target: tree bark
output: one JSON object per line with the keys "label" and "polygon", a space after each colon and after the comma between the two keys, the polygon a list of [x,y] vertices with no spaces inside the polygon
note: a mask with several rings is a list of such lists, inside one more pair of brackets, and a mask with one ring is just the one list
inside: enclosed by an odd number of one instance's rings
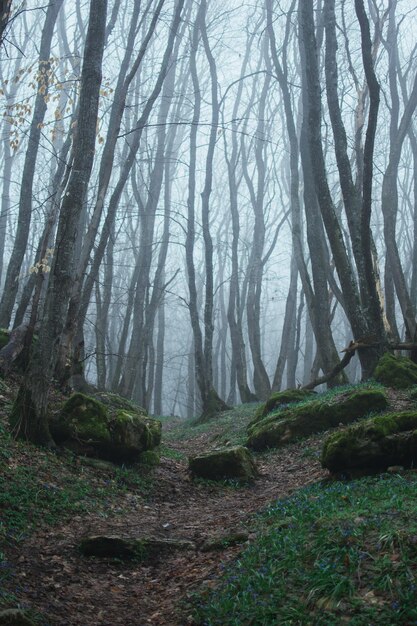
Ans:
{"label": "tree bark", "polygon": [[107,0],[91,0],[89,23],[84,52],[79,106],[78,130],[74,143],[74,164],[62,204],[59,219],[54,256],[45,304],[45,313],[39,333],[39,340],[31,351],[28,372],[20,387],[12,412],[11,423],[17,435],[38,444],[50,445],[54,443],[49,432],[47,410],[48,394],[58,353],[58,347],[63,327],[73,280],[74,248],[82,205],[93,165],[101,79],[101,69],[104,46]]}
{"label": "tree bark", "polygon": [[28,145],[25,157],[22,176],[17,227],[13,248],[8,266],[3,294],[0,303],[0,326],[7,328],[10,322],[18,288],[18,281],[24,257],[26,252],[31,221],[32,210],[33,185],[43,123],[47,108],[46,98],[49,88],[49,79],[48,72],[50,68],[49,60],[55,24],[63,0],[53,0],[48,4],[40,45],[37,91],[32,119],[29,131]]}
{"label": "tree bark", "polygon": [[[361,308],[358,289],[353,270],[348,257],[340,225],[331,195],[327,178],[322,144],[321,125],[321,88],[319,78],[316,39],[314,29],[313,5],[300,0],[299,7],[300,14],[301,40],[304,51],[306,84],[308,103],[308,140],[314,177],[314,182],[322,216],[343,294],[345,309],[355,337],[360,337],[368,334],[368,324]],[[371,375],[375,364],[374,358],[366,351],[358,350],[365,379]]]}

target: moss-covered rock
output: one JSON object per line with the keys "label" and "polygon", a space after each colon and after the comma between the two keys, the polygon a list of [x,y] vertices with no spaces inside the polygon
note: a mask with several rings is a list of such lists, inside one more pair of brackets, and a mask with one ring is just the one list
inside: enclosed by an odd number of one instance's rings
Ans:
{"label": "moss-covered rock", "polygon": [[141,453],[138,460],[140,464],[152,467],[156,466],[160,464],[160,454],[159,450],[155,449],[156,450],[147,450]]}
{"label": "moss-covered rock", "polygon": [[[51,432],[56,442],[62,444],[78,453],[120,463],[131,463],[139,461],[141,454],[158,446],[161,439],[161,423],[154,419],[147,417],[146,412],[121,398],[112,394],[107,394],[105,405],[94,397],[75,392],[65,404],[61,412],[51,420]],[[115,399],[114,404],[110,403],[110,396]]]}
{"label": "moss-covered rock", "polygon": [[143,416],[147,416],[147,411],[129,400],[113,393],[103,391],[99,391],[94,394],[94,398],[106,406],[110,416],[112,417],[119,411],[125,411]]}
{"label": "moss-covered rock", "polygon": [[259,406],[252,421],[250,422],[249,426],[257,422],[258,422],[269,414],[282,408],[287,405],[301,402],[313,398],[317,395],[314,391],[301,389],[289,389],[287,390],[273,393],[267,401]]}
{"label": "moss-covered rock", "polygon": [[206,539],[200,547],[201,552],[217,551],[221,551],[226,549],[232,546],[241,544],[246,543],[249,539],[249,533],[246,531],[238,531],[234,532],[230,532],[225,534],[220,534]]}
{"label": "moss-covered rock", "polygon": [[215,449],[211,451],[189,458],[189,468],[193,475],[197,477],[214,480],[235,479],[245,481],[254,479],[258,474],[256,466],[249,450],[242,446],[234,446]]}
{"label": "moss-covered rock", "polygon": [[111,460],[123,460],[131,462],[140,460],[140,455],[147,450],[151,450],[160,444],[162,427],[160,421],[124,410],[117,412],[114,418],[110,420],[110,429],[112,446],[109,452],[111,456]]}
{"label": "moss-covered rock", "polygon": [[106,408],[102,403],[91,397],[80,393],[75,393],[66,401],[59,415],[51,423],[51,431],[55,440],[59,443],[63,443],[70,439],[97,447],[103,446],[111,442],[111,438],[109,428],[109,420]]}
{"label": "moss-covered rock", "polygon": [[104,558],[115,558],[125,560],[135,560],[143,562],[154,562],[157,558],[177,550],[195,550],[195,544],[187,540],[162,538],[153,537],[129,538],[125,538],[117,536],[102,536],[96,536],[86,537],[81,541],[80,548],[81,553],[85,556],[92,556]]}
{"label": "moss-covered rock", "polygon": [[317,399],[307,403],[286,408],[275,414],[271,414],[258,422],[251,424],[248,428],[248,438],[247,445],[256,450],[278,447],[305,436],[323,431],[341,424],[347,424],[365,416],[372,412],[379,412],[387,408],[388,402],[384,392],[376,389],[360,389],[342,393],[338,396],[334,396],[329,399]]}
{"label": "moss-covered rock", "polygon": [[273,412],[287,405],[301,402],[313,398],[317,395],[314,391],[301,389],[289,389],[287,390],[273,393],[267,401],[260,405],[255,414],[253,422],[258,421]]}
{"label": "moss-covered rock", "polygon": [[406,467],[415,466],[417,462],[417,411],[406,411],[397,413],[390,413],[365,420],[342,431],[330,435],[324,444],[322,454],[322,466],[333,472],[338,472],[357,469],[366,470],[385,469],[390,466],[402,466]]}
{"label": "moss-covered rock", "polygon": [[407,389],[417,384],[417,364],[413,363],[408,357],[396,356],[390,353],[385,353],[379,361],[374,373],[374,376],[376,380],[385,386],[397,389]]}

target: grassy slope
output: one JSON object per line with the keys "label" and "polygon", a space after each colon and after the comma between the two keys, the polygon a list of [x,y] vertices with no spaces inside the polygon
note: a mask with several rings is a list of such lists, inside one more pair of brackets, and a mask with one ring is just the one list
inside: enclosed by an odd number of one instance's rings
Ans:
{"label": "grassy slope", "polygon": [[212,595],[197,598],[196,620],[198,624],[226,626],[311,624],[329,626],[346,623],[357,626],[408,624],[417,624],[417,475],[412,471],[400,476],[386,475],[345,483],[336,482],[303,489],[290,498],[276,502],[258,521],[258,538],[243,554],[237,563],[225,573],[223,580]]}
{"label": "grassy slope", "polygon": [[9,566],[4,553],[8,545],[16,545],[39,526],[53,526],[76,515],[100,512],[103,516],[116,514],[122,511],[123,498],[129,496],[129,490],[146,497],[152,487],[152,479],[148,476],[142,476],[132,470],[121,468],[110,468],[99,472],[68,453],[60,457],[25,443],[14,441],[5,428],[4,419],[0,421],[0,609],[8,607],[16,600],[3,590],[4,584],[9,575]]}
{"label": "grassy slope", "polygon": [[[384,474],[348,482],[330,482],[299,490],[290,498],[278,501],[259,517],[257,538],[234,565],[226,570],[214,591],[197,595],[194,602],[196,624],[207,626],[267,626],[305,625],[338,626],[345,623],[357,626],[417,625],[417,472],[410,471],[399,475]],[[331,390],[325,397],[335,394],[340,390]]]}

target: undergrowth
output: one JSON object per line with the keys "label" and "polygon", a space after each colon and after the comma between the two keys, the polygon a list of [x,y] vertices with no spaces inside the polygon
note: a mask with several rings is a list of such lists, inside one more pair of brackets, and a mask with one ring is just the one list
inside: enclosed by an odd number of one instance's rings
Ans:
{"label": "undergrowth", "polygon": [[278,501],[259,517],[258,538],[232,567],[228,567],[214,591],[202,593],[195,601],[195,620],[201,626],[277,626],[303,625],[336,626],[345,623],[356,626],[416,625],[417,619],[417,474],[411,472],[401,476],[388,474],[347,483],[336,482],[304,488],[289,498]]}
{"label": "undergrowth", "polygon": [[[68,453],[58,457],[54,454],[25,443],[14,441],[0,421],[0,608],[16,604],[13,594],[6,587],[6,583],[13,574],[7,559],[7,552],[10,547],[23,540],[38,527],[50,527],[78,515],[92,513],[104,516],[123,513],[124,507],[136,505],[136,499],[146,497],[152,489],[152,475],[141,475],[134,469],[111,467],[106,471],[94,471],[88,466],[84,466],[82,460]],[[125,497],[126,502],[121,501]]]}
{"label": "undergrowth", "polygon": [[187,420],[183,420],[172,428],[163,433],[163,438],[165,442],[174,441],[179,441],[194,438],[201,434],[212,433],[212,441],[219,445],[239,445],[244,443],[246,439],[246,429],[248,424],[251,420],[259,404],[255,403],[240,405],[230,410],[224,412],[204,423],[197,422],[196,418]]}
{"label": "undergrowth", "polygon": [[296,402],[294,402],[287,404],[282,404],[268,415],[278,415],[289,407],[304,406],[309,404],[318,400],[327,403],[337,402],[342,395],[365,390],[373,390],[384,391],[385,387],[379,383],[373,380],[370,380],[362,382],[356,383],[351,383],[344,385],[331,388]]}

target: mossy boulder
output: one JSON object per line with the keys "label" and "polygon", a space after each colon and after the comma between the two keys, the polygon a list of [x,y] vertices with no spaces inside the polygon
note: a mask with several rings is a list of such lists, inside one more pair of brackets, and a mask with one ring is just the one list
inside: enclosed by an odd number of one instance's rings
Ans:
{"label": "mossy boulder", "polygon": [[388,401],[383,390],[366,389],[353,390],[323,399],[316,399],[301,405],[285,408],[275,414],[271,414],[259,421],[249,425],[247,446],[256,450],[279,447],[302,437],[317,433],[342,424],[347,424],[365,416],[372,412],[380,412],[387,408]]}
{"label": "mossy boulder", "polygon": [[269,414],[287,405],[304,401],[315,397],[316,395],[315,391],[300,389],[289,389],[287,390],[273,393],[267,401],[259,406],[251,423],[258,422]]}
{"label": "mossy boulder", "polygon": [[88,444],[94,447],[99,448],[109,444],[111,440],[109,429],[109,417],[105,406],[94,398],[80,393],[75,393],[66,401],[59,415],[51,423],[51,431],[55,440],[59,443],[63,443],[69,440],[73,440],[83,444]]}
{"label": "mossy boulder", "polygon": [[56,442],[70,448],[78,453],[115,462],[126,463],[132,463],[140,460],[140,455],[146,451],[152,450],[159,445],[161,438],[161,423],[147,416],[144,410],[117,396],[115,403],[111,404],[108,396],[105,404],[94,397],[79,393],[74,393],[64,405],[60,413],[52,419],[50,424],[51,432]]}
{"label": "mossy boulder", "polygon": [[214,480],[233,479],[244,481],[253,480],[258,474],[257,469],[249,450],[242,446],[218,448],[205,453],[200,454],[189,459],[189,468],[192,474],[197,477]]}
{"label": "mossy boulder", "polygon": [[195,550],[196,547],[194,543],[188,540],[152,537],[131,538],[127,538],[116,536],[108,536],[98,535],[84,538],[81,542],[80,547],[81,553],[85,556],[92,556],[104,558],[115,558],[123,560],[134,560],[142,562],[153,562],[160,557],[178,550]]}
{"label": "mossy boulder", "polygon": [[138,460],[139,463],[146,466],[152,467],[156,466],[160,464],[160,451],[157,449],[153,449],[151,450],[147,450],[141,453]]}
{"label": "mossy boulder", "polygon": [[127,411],[127,412],[145,416],[147,416],[146,410],[127,399],[113,393],[103,391],[99,391],[94,394],[94,398],[106,406],[110,416],[114,416],[115,412],[122,411]]}
{"label": "mossy boulder", "polygon": [[391,466],[400,466],[409,467],[417,465],[417,411],[404,411],[406,412],[390,413],[365,420],[342,431],[330,435],[324,443],[321,460],[323,466],[333,472],[339,472],[353,470],[384,470]]}
{"label": "mossy boulder", "polygon": [[117,412],[115,416],[110,420],[109,430],[111,434],[112,449],[111,450],[112,460],[126,461],[131,462],[140,460],[140,456],[144,451],[152,450],[161,443],[161,422],[143,415],[122,410]]}
{"label": "mossy boulder", "polygon": [[385,353],[379,361],[374,373],[375,379],[385,386],[397,389],[408,389],[417,384],[417,365],[407,357],[399,356],[395,356],[390,353]]}

